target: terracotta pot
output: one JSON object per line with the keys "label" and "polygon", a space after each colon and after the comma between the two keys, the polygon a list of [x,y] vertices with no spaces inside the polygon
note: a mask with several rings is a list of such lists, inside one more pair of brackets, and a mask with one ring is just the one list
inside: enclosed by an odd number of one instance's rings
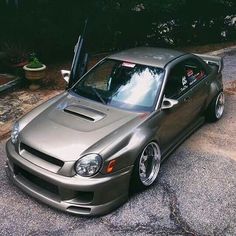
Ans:
{"label": "terracotta pot", "polygon": [[38,68],[28,68],[26,64],[23,68],[25,71],[25,77],[30,80],[39,80],[44,78],[45,77],[45,73],[46,67],[44,64],[42,67]]}
{"label": "terracotta pot", "polygon": [[25,77],[31,82],[29,88],[32,90],[36,90],[40,88],[40,84],[39,81],[45,77],[45,73],[46,67],[44,64],[42,67],[38,68],[28,68],[26,64],[23,68],[25,71]]}

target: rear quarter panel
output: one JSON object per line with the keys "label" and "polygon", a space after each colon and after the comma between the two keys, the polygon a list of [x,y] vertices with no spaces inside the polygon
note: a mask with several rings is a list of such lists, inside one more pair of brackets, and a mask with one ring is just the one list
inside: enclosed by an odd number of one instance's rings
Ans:
{"label": "rear quarter panel", "polygon": [[217,66],[208,66],[209,68],[209,74],[207,79],[209,83],[209,92],[206,104],[206,108],[208,107],[212,100],[219,92],[223,90],[222,74],[221,71],[219,73]]}

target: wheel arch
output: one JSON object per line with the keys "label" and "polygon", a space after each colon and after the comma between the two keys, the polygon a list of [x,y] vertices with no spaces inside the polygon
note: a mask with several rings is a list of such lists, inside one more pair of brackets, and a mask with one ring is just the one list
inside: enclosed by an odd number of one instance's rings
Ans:
{"label": "wheel arch", "polygon": [[[131,194],[140,190],[142,190],[148,187],[154,183],[158,175],[160,167],[161,159],[161,151],[160,146],[157,141],[156,139],[150,139],[150,140],[146,142],[143,146],[139,148],[139,152],[134,160],[134,162],[130,178],[129,186],[130,192]],[[143,181],[139,175],[139,170],[140,160],[142,157],[144,151],[148,146],[148,145],[152,144],[154,143],[156,144],[158,148],[158,152],[160,153],[160,159],[159,163],[158,172],[155,173],[157,174],[153,174],[153,176],[148,180]],[[147,181],[147,183],[148,184],[143,183]],[[149,180],[150,182],[149,184],[148,182]],[[152,180],[150,179],[153,178]]]}
{"label": "wheel arch", "polygon": [[215,79],[210,83],[209,88],[209,94],[206,102],[205,109],[206,110],[209,106],[214,98],[216,97],[219,92],[223,91],[223,86],[222,79],[218,80],[220,79]]}

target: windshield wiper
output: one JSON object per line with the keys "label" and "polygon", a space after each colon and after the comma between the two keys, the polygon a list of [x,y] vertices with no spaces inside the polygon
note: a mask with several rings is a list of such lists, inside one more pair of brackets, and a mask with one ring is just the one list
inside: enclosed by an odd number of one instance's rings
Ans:
{"label": "windshield wiper", "polygon": [[92,90],[99,99],[105,106],[106,104],[106,103],[102,97],[101,96],[96,89],[96,88],[91,86],[91,88]]}

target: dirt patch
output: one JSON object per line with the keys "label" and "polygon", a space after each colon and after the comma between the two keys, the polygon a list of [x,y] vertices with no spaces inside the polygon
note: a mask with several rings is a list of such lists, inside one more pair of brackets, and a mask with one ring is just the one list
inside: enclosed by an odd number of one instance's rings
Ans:
{"label": "dirt patch", "polygon": [[[206,137],[209,135],[202,135],[202,139],[195,140],[194,138],[189,140],[186,146],[192,150],[196,150],[199,147],[201,147],[201,150],[206,153],[209,153],[217,155],[221,155],[226,156],[234,160],[236,160],[236,149],[234,148],[230,145],[231,147],[226,150],[224,147],[225,146],[219,146],[216,144],[222,143],[224,142],[223,138],[216,138],[215,134],[213,134],[213,139],[212,137]],[[211,139],[212,138],[212,142],[208,140]],[[217,142],[215,143],[214,144],[214,139]],[[235,140],[231,139],[229,140],[233,141]],[[202,132],[200,131],[199,131],[200,133]],[[217,136],[220,137],[220,135]],[[208,139],[206,138],[210,138]]]}
{"label": "dirt patch", "polygon": [[24,89],[26,90],[16,91],[11,93],[5,96],[0,97],[0,141],[8,136],[12,126],[15,121],[34,108],[44,102],[55,96],[64,90],[48,90],[44,89],[37,91],[31,91],[28,89]]}
{"label": "dirt patch", "polygon": [[222,119],[214,123],[205,124],[202,128],[197,131],[198,135],[191,136],[186,142],[187,143],[187,147],[193,150],[199,150],[199,147],[203,151],[207,153],[215,154],[216,155],[220,154],[225,155],[234,160],[236,160],[236,148],[235,143],[236,131],[235,126],[236,128],[236,120],[235,122],[236,111],[235,107],[236,97],[235,95],[227,95],[226,98],[225,111]]}
{"label": "dirt patch", "polygon": [[231,82],[228,82],[225,87],[225,93],[229,95],[236,95],[236,80],[235,80]]}
{"label": "dirt patch", "polygon": [[55,90],[59,89],[65,89],[66,85],[66,83],[62,77],[60,72],[62,69],[69,70],[70,70],[70,64],[68,63],[59,63],[61,64],[48,65],[46,70],[46,74],[45,78],[41,81],[41,87],[44,89],[51,89]]}

